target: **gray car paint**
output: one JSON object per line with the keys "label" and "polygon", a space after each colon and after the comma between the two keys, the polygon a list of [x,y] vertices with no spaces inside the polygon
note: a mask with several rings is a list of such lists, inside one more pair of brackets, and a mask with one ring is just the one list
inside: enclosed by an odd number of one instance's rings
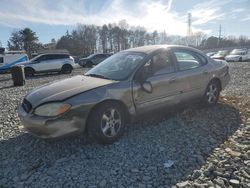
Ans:
{"label": "gray car paint", "polygon": [[133,51],[146,53],[148,57],[143,60],[142,67],[150,57],[162,51],[175,48],[189,50],[193,52],[198,53],[207,58],[208,63],[201,67],[195,69],[184,71],[178,71],[178,68],[175,73],[153,76],[145,80],[152,84],[153,89],[152,93],[145,92],[140,83],[134,79],[139,68],[132,73],[130,77],[123,81],[116,81],[90,77],[84,76],[77,76],[47,85],[31,91],[25,98],[31,103],[34,108],[45,103],[56,101],[63,101],[72,105],[71,111],[57,117],[37,117],[35,114],[23,112],[22,106],[19,104],[18,112],[21,120],[25,127],[36,135],[44,138],[57,137],[72,133],[77,133],[85,130],[88,117],[92,110],[102,103],[108,100],[117,101],[123,106],[127,113],[132,116],[165,106],[171,106],[192,100],[202,96],[209,82],[214,78],[218,78],[221,82],[222,90],[229,81],[230,76],[226,75],[227,69],[225,62],[221,61],[215,61],[206,56],[201,52],[192,48],[175,46],[162,46],[150,46],[127,50],[125,51]]}
{"label": "gray car paint", "polygon": [[97,78],[80,75],[71,78],[65,79],[48,84],[42,86],[31,91],[25,98],[31,103],[34,108],[40,105],[41,104],[51,101],[61,101],[73,96],[74,95],[99,87],[115,82],[115,81]]}

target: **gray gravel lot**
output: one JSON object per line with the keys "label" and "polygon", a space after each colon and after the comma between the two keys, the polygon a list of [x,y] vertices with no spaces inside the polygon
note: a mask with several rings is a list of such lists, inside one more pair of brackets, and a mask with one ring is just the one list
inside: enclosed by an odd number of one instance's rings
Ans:
{"label": "gray gravel lot", "polygon": [[[247,61],[239,63],[230,63],[232,77],[229,85],[223,93],[219,104],[211,108],[203,108],[196,106],[191,106],[183,111],[171,114],[157,113],[129,125],[123,137],[116,143],[104,146],[88,141],[85,136],[51,141],[46,141],[33,137],[24,131],[17,116],[16,109],[17,105],[28,91],[45,83],[83,73],[84,69],[77,69],[70,75],[60,75],[56,74],[35,76],[35,78],[28,79],[24,87],[12,87],[12,82],[8,74],[0,74],[0,101],[1,107],[0,112],[0,187],[121,187],[198,187],[202,188],[211,187],[250,187],[250,65]],[[167,167],[163,165],[169,161],[173,162],[173,166]]]}

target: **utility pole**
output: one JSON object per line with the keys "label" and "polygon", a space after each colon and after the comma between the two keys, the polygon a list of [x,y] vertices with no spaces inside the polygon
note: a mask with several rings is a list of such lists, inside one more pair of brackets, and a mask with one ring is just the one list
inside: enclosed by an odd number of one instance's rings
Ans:
{"label": "utility pole", "polygon": [[221,40],[222,37],[221,32],[222,30],[221,25],[220,23],[219,30],[218,43],[217,45],[219,48]]}
{"label": "utility pole", "polygon": [[188,13],[188,26],[187,35],[189,38],[192,34],[192,17],[191,13]]}
{"label": "utility pole", "polygon": [[187,26],[187,34],[185,42],[186,42],[186,45],[190,45],[191,40],[190,42],[190,40],[192,35],[192,17],[191,13],[188,13]]}

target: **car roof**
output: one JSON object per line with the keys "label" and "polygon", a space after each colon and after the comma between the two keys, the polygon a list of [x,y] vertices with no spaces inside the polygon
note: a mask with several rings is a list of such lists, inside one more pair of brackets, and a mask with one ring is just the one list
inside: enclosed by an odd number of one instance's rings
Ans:
{"label": "car roof", "polygon": [[139,52],[149,54],[162,49],[169,49],[167,48],[171,49],[172,48],[192,50],[197,52],[202,53],[201,51],[194,48],[180,45],[147,45],[149,46],[145,46],[134,48],[133,48],[126,50],[123,51],[127,52]]}

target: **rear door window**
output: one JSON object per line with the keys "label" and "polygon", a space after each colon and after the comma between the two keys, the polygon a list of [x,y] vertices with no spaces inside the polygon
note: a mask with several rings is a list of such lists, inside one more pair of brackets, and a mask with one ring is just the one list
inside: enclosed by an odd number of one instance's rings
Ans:
{"label": "rear door window", "polygon": [[64,59],[69,58],[69,55],[65,54],[58,54],[57,57],[57,59]]}
{"label": "rear door window", "polygon": [[178,65],[180,71],[188,70],[197,68],[205,64],[206,64],[206,58],[200,55],[187,50],[183,51],[174,51],[174,54],[176,58]]}

